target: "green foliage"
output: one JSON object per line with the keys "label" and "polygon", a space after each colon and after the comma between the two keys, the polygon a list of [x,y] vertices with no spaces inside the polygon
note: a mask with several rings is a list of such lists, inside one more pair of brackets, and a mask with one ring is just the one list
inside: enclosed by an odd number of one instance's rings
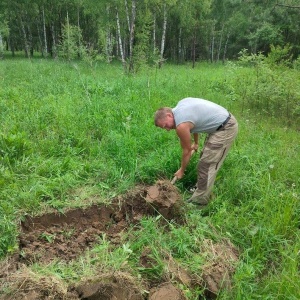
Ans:
{"label": "green foliage", "polygon": [[9,34],[9,29],[7,21],[5,19],[1,13],[0,15],[0,59],[2,59],[4,55],[4,47],[5,47],[4,43],[3,38],[7,37]]}
{"label": "green foliage", "polygon": [[16,134],[10,134],[4,135],[3,133],[0,137],[0,160],[3,166],[9,166],[19,160],[30,154],[30,143],[28,139],[26,138],[26,134],[21,132],[17,132]]}
{"label": "green foliage", "polygon": [[[147,62],[153,63],[156,55],[154,49],[161,49],[164,17],[164,10],[167,14],[167,22],[164,55],[164,59],[180,63],[193,60],[212,60],[217,61],[237,58],[237,53],[244,48],[249,48],[254,53],[262,52],[266,56],[270,51],[270,44],[283,46],[290,45],[294,60],[299,54],[299,44],[300,32],[299,11],[296,0],[279,3],[275,0],[263,1],[251,1],[245,5],[245,1],[237,0],[191,0],[187,1],[169,0],[137,1],[136,5],[132,7],[133,1],[109,0],[95,1],[91,0],[81,1],[52,1],[30,0],[30,5],[25,1],[16,1],[2,0],[0,4],[0,47],[12,52],[4,56],[17,55],[16,51],[24,51],[30,57],[38,55],[46,57],[48,53],[54,58],[60,57],[69,60],[85,57],[84,53],[88,52],[90,56],[99,59],[104,59],[110,63],[115,59],[120,59],[121,54],[119,42],[121,39],[123,51],[126,59],[131,51],[130,26],[134,28],[133,35],[134,59],[138,64],[129,71],[136,71]],[[116,28],[116,15],[117,11],[120,30]],[[1,42],[1,36],[4,40],[5,46]],[[134,24],[129,24],[135,19]]]}
{"label": "green foliage", "polygon": [[248,54],[247,48],[240,51],[239,64],[229,64],[230,68],[230,74],[224,88],[231,89],[230,99],[241,99],[243,110],[247,109],[255,109],[260,115],[279,116],[284,117],[288,120],[299,117],[299,72],[285,67],[290,64],[289,47],[280,48],[272,46],[272,51],[267,59],[263,54]]}
{"label": "green foliage", "polygon": [[82,58],[86,57],[87,50],[86,49],[83,43],[82,34],[81,30],[78,26],[70,25],[68,21],[67,22],[63,27],[62,34],[62,40],[59,49],[59,55],[63,58],[69,61],[78,58]]}
{"label": "green foliage", "polygon": [[271,50],[266,59],[266,63],[271,66],[285,66],[290,67],[292,64],[292,56],[291,51],[292,49],[290,45],[285,45],[284,47],[278,46],[274,46],[272,43],[271,46]]}
{"label": "green foliage", "polygon": [[294,70],[295,69],[299,71],[300,69],[300,55],[293,63]]}
{"label": "green foliage", "polygon": [[136,34],[136,38],[134,47],[133,51],[134,69],[135,72],[138,72],[141,67],[143,67],[147,66],[149,58],[151,57],[150,52],[151,54],[151,47],[150,49],[151,44],[149,42],[151,35],[151,30],[153,26],[151,18],[151,16],[148,10],[142,14],[139,18],[140,26],[137,26],[138,30]]}
{"label": "green foliage", "polygon": [[258,46],[263,45],[267,45],[274,44],[274,43],[281,44],[282,43],[281,38],[281,33],[279,28],[275,25],[273,25],[269,23],[264,22],[261,26],[257,28],[255,32],[252,35],[251,33],[249,38],[250,42],[249,44],[253,46],[254,49]]}
{"label": "green foliage", "polygon": [[[68,265],[56,260],[46,267],[35,264],[29,267],[42,274],[55,274],[65,281],[73,283],[84,277],[91,277],[101,270],[109,271],[126,270],[140,278],[144,276],[152,279],[165,278],[166,273],[164,260],[169,254],[196,275],[200,273],[207,253],[200,252],[206,238],[217,242],[227,237],[239,248],[241,255],[232,290],[222,292],[217,299],[285,299],[297,299],[299,292],[299,196],[300,174],[298,121],[299,111],[299,71],[269,62],[259,54],[250,56],[244,50],[239,63],[229,63],[225,66],[202,64],[194,69],[187,65],[175,66],[165,64],[163,69],[150,68],[132,76],[124,76],[122,66],[118,64],[107,65],[100,62],[91,66],[83,62],[73,65],[55,61],[30,60],[0,61],[0,77],[3,83],[0,87],[0,256],[13,252],[17,247],[18,225],[24,214],[37,214],[48,209],[62,210],[98,202],[109,202],[111,197],[124,193],[136,184],[144,182],[151,183],[162,178],[170,179],[180,164],[180,147],[175,133],[162,131],[153,125],[153,113],[161,106],[174,106],[179,99],[188,96],[202,97],[216,102],[228,108],[239,120],[239,135],[216,179],[215,198],[204,212],[186,207],[186,223],[182,225],[164,221],[162,217],[145,218],[124,236],[119,246],[112,245],[106,235],[101,236],[96,246]],[[184,178],[176,183],[185,199],[196,180],[195,170],[197,159],[195,154]],[[138,259],[147,247],[153,265],[141,266]],[[195,299],[204,292],[182,287],[189,299]],[[278,57],[283,57],[286,50],[275,47],[273,63]],[[40,237],[52,242],[54,237],[44,235]]]}
{"label": "green foliage", "polygon": [[4,257],[6,254],[10,254],[14,253],[17,249],[17,244],[16,246],[17,238],[16,240],[17,233],[17,229],[16,224],[12,217],[12,213],[13,207],[7,203],[1,203],[0,208],[0,215],[1,213],[0,222],[0,242],[1,246],[0,251],[0,257]]}
{"label": "green foliage", "polygon": [[0,14],[0,36],[3,38],[8,36],[9,34],[9,28],[8,23],[3,14]]}

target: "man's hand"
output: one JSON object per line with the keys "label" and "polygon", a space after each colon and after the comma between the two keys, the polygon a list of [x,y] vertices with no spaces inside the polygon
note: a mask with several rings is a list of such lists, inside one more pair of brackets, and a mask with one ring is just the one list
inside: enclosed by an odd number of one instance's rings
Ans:
{"label": "man's hand", "polygon": [[178,178],[176,179],[181,179],[184,175],[184,171],[180,168],[174,175]]}
{"label": "man's hand", "polygon": [[197,152],[198,148],[198,144],[194,143],[193,145],[192,143],[191,149],[196,151],[194,152]]}

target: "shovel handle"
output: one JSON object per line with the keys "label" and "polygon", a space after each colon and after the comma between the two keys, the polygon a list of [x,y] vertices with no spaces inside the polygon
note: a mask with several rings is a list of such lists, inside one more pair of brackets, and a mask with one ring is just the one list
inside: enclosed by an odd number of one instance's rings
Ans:
{"label": "shovel handle", "polygon": [[174,176],[174,177],[171,182],[172,185],[174,185],[178,178],[176,177],[178,176]]}

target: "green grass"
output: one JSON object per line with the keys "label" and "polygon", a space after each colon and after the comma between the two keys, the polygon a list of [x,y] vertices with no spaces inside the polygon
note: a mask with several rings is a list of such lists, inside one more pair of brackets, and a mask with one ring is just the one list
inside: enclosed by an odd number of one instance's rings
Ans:
{"label": "green grass", "polygon": [[[143,220],[141,229],[125,238],[123,246],[112,251],[108,241],[103,242],[71,264],[55,262],[46,269],[37,265],[31,266],[35,271],[54,274],[67,282],[91,275],[97,269],[129,269],[134,273],[147,274],[151,277],[164,276],[161,254],[164,250],[197,272],[202,259],[198,252],[203,238],[219,239],[228,237],[241,251],[242,255],[234,280],[233,291],[223,291],[218,299],[298,299],[300,294],[299,285],[300,207],[299,202],[300,170],[299,117],[295,114],[287,120],[285,114],[270,113],[261,108],[264,102],[260,99],[259,107],[250,102],[252,84],[247,85],[256,75],[250,68],[238,68],[233,72],[232,66],[200,64],[193,70],[190,65],[178,66],[166,65],[160,70],[150,68],[136,75],[125,76],[119,64],[98,64],[92,68],[80,63],[66,63],[53,61],[17,59],[0,61],[0,169],[0,256],[3,257],[16,249],[18,225],[24,214],[39,214],[52,208],[62,210],[73,207],[90,205],[93,200],[107,202],[116,195],[121,194],[141,182],[152,183],[161,178],[172,178],[180,163],[180,147],[174,132],[165,132],[153,126],[153,113],[161,106],[173,106],[182,98],[188,96],[202,97],[216,102],[228,108],[238,118],[240,131],[237,140],[217,177],[215,188],[215,199],[203,213],[194,210],[187,213],[188,226],[170,224],[167,233],[151,218]],[[198,157],[194,156],[184,179],[178,183],[184,198],[196,180],[195,167]],[[156,264],[152,269],[139,269],[137,263],[141,250],[150,241],[156,241],[151,244],[151,254]],[[299,85],[290,84],[291,93],[299,93]],[[191,300],[195,298],[194,291],[185,291]],[[300,77],[294,72],[289,73],[289,78]],[[210,225],[214,226],[218,233],[212,230]]]}

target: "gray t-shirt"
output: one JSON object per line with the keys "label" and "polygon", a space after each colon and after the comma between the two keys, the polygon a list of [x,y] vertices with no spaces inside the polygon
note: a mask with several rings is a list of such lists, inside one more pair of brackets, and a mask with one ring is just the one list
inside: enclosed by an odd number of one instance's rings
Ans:
{"label": "gray t-shirt", "polygon": [[172,109],[174,116],[176,127],[180,124],[184,122],[190,122],[194,124],[194,127],[191,131],[191,133],[210,133],[215,132],[218,127],[224,122],[229,115],[229,113],[226,109],[219,105],[204,99],[194,98],[188,97],[190,98],[185,98],[178,102],[177,106]]}

